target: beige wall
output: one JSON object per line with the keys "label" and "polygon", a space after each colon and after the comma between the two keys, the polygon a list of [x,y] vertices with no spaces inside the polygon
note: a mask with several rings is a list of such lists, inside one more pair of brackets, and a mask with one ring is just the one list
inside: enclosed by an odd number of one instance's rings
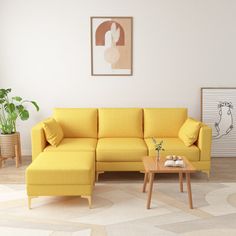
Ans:
{"label": "beige wall", "polygon": [[[236,76],[236,0],[150,0],[146,1],[124,0],[117,1],[111,0],[0,0],[0,87],[12,87],[16,93],[30,99],[36,99],[41,107],[40,113],[33,113],[29,122],[19,123],[19,129],[21,133],[24,153],[30,153],[30,129],[33,124],[45,117],[49,116],[53,107],[188,107],[190,115],[196,118],[200,118],[200,87],[207,86],[235,86]],[[91,77],[90,72],[90,16],[134,16],[134,75],[130,77]]]}

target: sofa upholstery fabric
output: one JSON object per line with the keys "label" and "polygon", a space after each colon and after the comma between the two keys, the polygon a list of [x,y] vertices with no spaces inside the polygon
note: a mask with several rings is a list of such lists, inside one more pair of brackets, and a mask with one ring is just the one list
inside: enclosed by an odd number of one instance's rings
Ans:
{"label": "sofa upholstery fabric", "polygon": [[94,174],[91,172],[94,172],[94,165],[95,157],[93,152],[68,152],[70,153],[63,152],[59,153],[55,152],[44,152],[39,155],[33,163],[27,168],[26,173],[26,180],[27,184],[32,185],[58,185],[68,184],[70,185],[75,184],[80,184],[84,185],[91,184],[93,181]]}
{"label": "sofa upholstery fabric", "polygon": [[144,111],[144,136],[145,138],[158,137],[178,137],[178,133],[180,128],[183,124],[187,118],[187,109],[185,108],[145,108]]}
{"label": "sofa upholstery fabric", "polygon": [[147,147],[143,139],[139,138],[102,138],[98,140],[98,142],[96,152],[96,160],[98,161],[107,162],[105,161],[114,162],[120,162],[122,161],[127,162],[131,162],[142,161],[142,157],[147,155]]}
{"label": "sofa upholstery fabric", "polygon": [[59,152],[71,152],[78,151],[76,152],[84,151],[88,151],[95,152],[97,143],[97,139],[93,138],[64,138],[61,142],[57,147],[51,146],[53,145],[48,145],[44,150],[44,151]]}
{"label": "sofa upholstery fabric", "polygon": [[196,142],[198,138],[199,132],[201,126],[201,122],[195,120],[190,118],[188,118],[181,127],[178,135],[179,137],[187,147],[188,147],[195,143]]}
{"label": "sofa upholstery fabric", "polygon": [[[178,138],[159,138],[158,137],[157,142],[161,142],[159,141],[163,140],[163,147],[165,150],[166,151],[161,151],[161,156],[174,155],[178,155],[187,157],[187,159],[193,162],[194,161],[199,161],[200,153],[199,148],[195,145],[188,147]],[[146,138],[145,141],[147,145],[148,149],[148,155],[151,156],[157,156],[153,142],[151,138]]]}
{"label": "sofa upholstery fabric", "polygon": [[99,109],[99,115],[98,113],[99,121],[99,138],[115,138],[119,137],[124,138],[142,138],[143,136],[143,113],[142,109],[138,108],[102,108],[104,109]]}
{"label": "sofa upholstery fabric", "polygon": [[97,138],[97,109],[89,108],[55,108],[53,112],[53,116],[56,120],[61,125],[64,135],[64,137],[69,138]]}
{"label": "sofa upholstery fabric", "polygon": [[43,125],[46,138],[47,142],[48,142],[53,146],[55,147],[58,146],[62,139],[63,139],[64,135],[63,131],[60,125],[55,121],[56,120],[52,118],[43,122]]}

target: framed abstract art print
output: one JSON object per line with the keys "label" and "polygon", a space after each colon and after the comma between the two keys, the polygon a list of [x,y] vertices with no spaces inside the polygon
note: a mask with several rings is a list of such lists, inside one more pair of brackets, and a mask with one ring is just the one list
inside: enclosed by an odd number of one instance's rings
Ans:
{"label": "framed abstract art print", "polygon": [[133,23],[133,17],[91,17],[91,74],[94,76],[131,76],[133,72],[132,59],[132,40],[133,35],[132,31]]}
{"label": "framed abstract art print", "polygon": [[236,157],[236,123],[235,125],[236,117],[236,88],[225,87],[219,88],[210,87],[201,88],[201,118],[204,123],[208,125],[212,128],[212,157]]}

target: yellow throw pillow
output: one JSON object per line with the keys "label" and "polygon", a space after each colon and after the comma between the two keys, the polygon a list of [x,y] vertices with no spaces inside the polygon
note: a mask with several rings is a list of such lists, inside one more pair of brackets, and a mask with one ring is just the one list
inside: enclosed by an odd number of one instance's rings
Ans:
{"label": "yellow throw pillow", "polygon": [[190,118],[188,118],[184,123],[180,129],[178,134],[179,138],[183,141],[185,145],[189,147],[190,146],[195,142],[197,141],[199,133],[199,131],[201,127],[201,122],[195,120]]}
{"label": "yellow throw pillow", "polygon": [[46,138],[47,141],[53,146],[58,146],[61,141],[62,140],[64,136],[63,131],[61,127],[55,119],[51,118],[43,122],[43,126]]}

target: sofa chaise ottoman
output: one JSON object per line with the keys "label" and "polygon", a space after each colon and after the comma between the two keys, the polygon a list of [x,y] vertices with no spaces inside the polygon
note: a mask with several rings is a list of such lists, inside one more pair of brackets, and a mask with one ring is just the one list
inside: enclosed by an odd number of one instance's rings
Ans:
{"label": "sofa chaise ottoman", "polygon": [[94,184],[95,162],[95,157],[93,152],[41,152],[34,161],[26,170],[26,185],[28,197],[28,205],[31,209],[31,200],[33,197],[44,196],[80,196],[88,199],[89,206],[91,209],[92,193]]}

